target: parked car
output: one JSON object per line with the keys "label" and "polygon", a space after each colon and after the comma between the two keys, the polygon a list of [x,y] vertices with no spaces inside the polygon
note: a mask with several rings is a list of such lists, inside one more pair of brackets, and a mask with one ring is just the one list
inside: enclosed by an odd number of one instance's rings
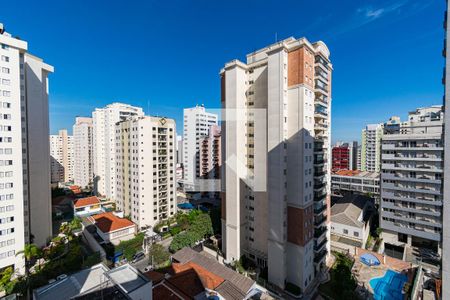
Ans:
{"label": "parked car", "polygon": [[132,263],[135,263],[145,258],[145,254],[142,252],[137,252],[137,253],[133,255]]}

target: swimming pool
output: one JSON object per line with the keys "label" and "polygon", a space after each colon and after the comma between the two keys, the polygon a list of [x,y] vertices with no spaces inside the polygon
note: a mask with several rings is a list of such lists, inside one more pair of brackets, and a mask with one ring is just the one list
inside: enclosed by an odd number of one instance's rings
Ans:
{"label": "swimming pool", "polygon": [[374,292],[374,300],[403,300],[402,290],[404,283],[408,280],[406,275],[390,270],[388,270],[383,277],[374,278],[370,280],[370,284]]}

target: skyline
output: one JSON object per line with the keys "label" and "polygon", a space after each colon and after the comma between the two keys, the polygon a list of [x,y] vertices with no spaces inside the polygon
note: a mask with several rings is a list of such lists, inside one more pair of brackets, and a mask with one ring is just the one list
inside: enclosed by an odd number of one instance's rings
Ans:
{"label": "skyline", "polygon": [[[442,104],[443,88],[441,81],[444,60],[441,54],[443,33],[442,23],[445,1],[433,0],[426,3],[405,0],[401,1],[368,1],[364,4],[357,4],[346,1],[338,4],[324,0],[320,10],[308,3],[291,3],[292,9],[287,10],[274,1],[267,1],[266,6],[256,7],[252,1],[237,5],[200,1],[193,3],[178,1],[167,3],[141,3],[123,7],[115,3],[109,4],[108,12],[99,8],[107,2],[99,1],[87,8],[80,3],[60,3],[52,1],[46,6],[28,3],[29,10],[18,10],[18,4],[7,0],[2,21],[7,31],[29,41],[31,53],[38,53],[55,67],[55,73],[50,76],[50,115],[51,135],[66,127],[71,132],[76,116],[90,116],[94,109],[113,102],[121,102],[142,107],[147,114],[173,117],[179,125],[183,122],[183,108],[203,104],[209,109],[220,108],[220,91],[219,72],[225,63],[236,58],[244,60],[243,53],[248,53],[274,42],[292,36],[297,38],[304,37],[313,42],[323,40],[331,50],[334,69],[333,86],[332,141],[360,140],[361,131],[366,124],[383,122],[393,115],[399,115],[403,120],[409,111],[425,106]],[[182,126],[177,125],[177,131],[180,135]],[[233,12],[235,22],[229,22]],[[267,18],[273,18],[274,22],[267,22]]]}

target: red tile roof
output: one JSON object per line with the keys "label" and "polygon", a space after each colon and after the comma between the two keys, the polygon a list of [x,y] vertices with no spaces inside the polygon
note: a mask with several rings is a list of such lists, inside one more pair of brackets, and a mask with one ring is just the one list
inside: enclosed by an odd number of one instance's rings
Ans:
{"label": "red tile roof", "polygon": [[362,172],[358,170],[339,170],[335,172],[334,173],[334,174],[342,176],[353,176],[357,175]]}
{"label": "red tile roof", "polygon": [[172,263],[172,267],[176,275],[169,279],[169,281],[174,278],[183,273],[190,270],[194,271],[200,280],[203,286],[203,289],[206,288],[213,290],[222,283],[223,283],[224,279],[223,278],[192,262],[189,262],[184,264],[176,263]]}
{"label": "red tile roof", "polygon": [[82,198],[75,200],[74,206],[77,208],[81,207],[88,206],[101,203],[100,202],[100,200],[95,196],[90,196],[92,197]]}
{"label": "red tile roof", "polygon": [[95,224],[102,232],[107,233],[121,229],[134,226],[136,225],[131,221],[125,218],[120,218],[115,215],[111,212],[105,212],[107,213],[103,213],[91,216],[90,218],[92,218],[95,223]]}

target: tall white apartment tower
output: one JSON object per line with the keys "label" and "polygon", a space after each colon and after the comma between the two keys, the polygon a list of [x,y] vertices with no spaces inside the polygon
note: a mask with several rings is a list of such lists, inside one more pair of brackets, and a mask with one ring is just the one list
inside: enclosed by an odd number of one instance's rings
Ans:
{"label": "tall white apartment tower", "polygon": [[247,63],[234,60],[226,64],[221,73],[223,119],[222,126],[222,158],[224,162],[222,170],[222,245],[227,261],[238,260],[243,254],[262,267],[268,266],[268,281],[283,289],[288,281],[303,289],[311,285],[324,268],[329,246],[327,234],[330,194],[330,162],[331,158],[330,143],[331,83],[332,66],[329,59],[329,50],[323,42],[310,43],[306,38],[296,39],[292,37],[247,55]]}
{"label": "tall white apartment tower", "polygon": [[361,143],[361,149],[360,170],[363,171],[376,172],[380,172],[381,154],[381,139],[383,135],[383,124],[369,124],[362,130]]}
{"label": "tall white apartment tower", "polygon": [[74,163],[74,184],[84,188],[88,186],[92,183],[93,179],[93,122],[92,118],[88,117],[76,117],[73,127]]}
{"label": "tall white apartment tower", "polygon": [[450,61],[447,52],[450,47],[450,22],[448,21],[450,16],[450,2],[446,1],[447,9],[444,18],[444,24],[445,34],[443,54],[445,57],[445,65],[443,82],[445,86],[444,105],[444,155],[444,165],[443,188],[443,202],[442,219],[448,222],[443,222],[442,235],[442,295],[442,299],[450,299],[450,222],[447,221],[450,220],[450,140]]}
{"label": "tall white apartment tower", "polygon": [[66,128],[58,131],[58,135],[50,135],[50,149],[51,171],[51,183],[65,182],[73,181],[73,165],[74,161],[73,136],[68,135]]}
{"label": "tall white apartment tower", "polygon": [[14,38],[4,30],[0,23],[0,160],[3,164],[0,170],[0,268],[12,265],[20,273],[24,273],[24,260],[22,255],[15,256],[17,252],[23,250],[25,243],[33,242],[42,247],[52,234],[51,217],[50,167],[48,101],[48,74],[53,71],[53,67],[27,52],[28,47],[27,42]]}
{"label": "tall white apartment tower", "polygon": [[195,189],[196,180],[200,178],[200,161],[199,157],[200,141],[201,138],[208,135],[210,125],[218,125],[218,117],[216,114],[208,113],[203,105],[197,105],[196,107],[184,109],[183,145],[182,149],[183,153],[184,183],[186,190]]}
{"label": "tall white apartment tower", "polygon": [[144,117],[133,117],[125,121],[117,123],[115,139],[116,147],[116,199],[117,209],[123,211],[125,215],[130,216],[131,220],[141,228],[152,226],[161,221],[167,220],[177,212],[176,188],[176,128],[174,119],[146,116]]}
{"label": "tall white apartment tower", "polygon": [[122,121],[131,116],[143,116],[143,112],[142,108],[132,106],[127,104],[119,103],[112,103],[103,108],[97,108],[93,113],[93,136],[94,170],[94,189],[97,194],[101,195],[113,200],[115,199],[116,167],[115,156],[115,126],[117,122]]}

